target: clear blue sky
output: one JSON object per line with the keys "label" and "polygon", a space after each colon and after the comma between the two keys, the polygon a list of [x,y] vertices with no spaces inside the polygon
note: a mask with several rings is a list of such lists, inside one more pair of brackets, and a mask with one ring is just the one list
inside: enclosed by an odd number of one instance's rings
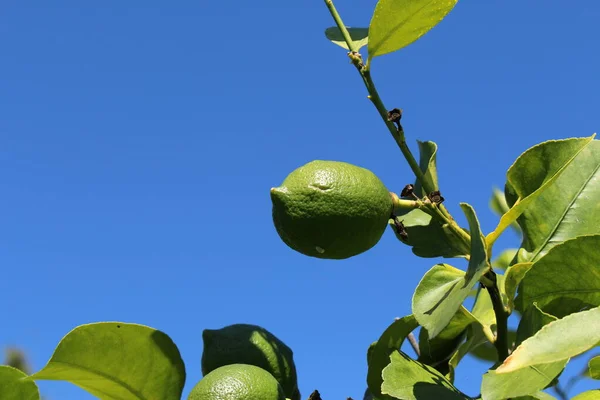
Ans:
{"label": "clear blue sky", "polygon": [[[0,239],[2,272],[0,345],[20,345],[29,351],[36,370],[42,367],[63,335],[79,324],[107,320],[142,323],[165,331],[177,342],[187,367],[188,379],[184,396],[200,378],[201,331],[240,322],[260,324],[293,347],[303,396],[318,388],[324,399],[361,398],[365,387],[366,349],[395,318],[410,313],[410,298],[421,276],[439,260],[417,258],[388,231],[376,248],[352,259],[338,262],[307,258],[290,250],[279,240],[271,220],[270,187],[279,185],[289,172],[312,159],[342,160],[371,169],[395,192],[413,179],[395,144],[366,97],[365,88],[341,49],[326,41],[322,30],[333,24],[322,0],[295,2],[268,0],[248,2],[75,1],[31,2],[4,0],[0,20],[0,165],[2,180]],[[375,59],[372,73],[387,106],[404,108],[404,127],[413,150],[417,139],[438,142],[440,184],[450,210],[462,221],[458,202],[465,201],[475,206],[485,232],[493,229],[497,220],[486,205],[493,185],[503,186],[507,168],[523,150],[543,140],[590,135],[600,129],[599,29],[600,3],[596,1],[475,1],[463,0],[437,28],[399,53]],[[347,25],[367,25],[376,1],[336,1]],[[470,395],[478,395],[480,375],[488,366],[469,360],[459,366],[457,385]],[[88,399],[83,391],[66,383],[40,382],[41,391],[52,400]],[[509,234],[499,245],[515,246],[519,239]],[[450,260],[453,265],[465,268],[463,261]],[[581,384],[573,393],[591,386]]]}

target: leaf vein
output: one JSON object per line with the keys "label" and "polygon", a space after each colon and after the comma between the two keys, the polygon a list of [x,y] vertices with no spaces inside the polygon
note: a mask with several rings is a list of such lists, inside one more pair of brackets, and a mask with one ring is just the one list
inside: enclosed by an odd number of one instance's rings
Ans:
{"label": "leaf vein", "polygon": [[592,172],[580,189],[574,194],[573,198],[569,204],[565,209],[563,213],[556,223],[551,232],[545,239],[542,245],[536,251],[530,261],[534,261],[545,247],[547,246],[550,241],[555,235],[556,232],[562,223],[568,213],[572,208],[579,198],[580,195],[585,189],[596,174],[600,168],[600,162]]}

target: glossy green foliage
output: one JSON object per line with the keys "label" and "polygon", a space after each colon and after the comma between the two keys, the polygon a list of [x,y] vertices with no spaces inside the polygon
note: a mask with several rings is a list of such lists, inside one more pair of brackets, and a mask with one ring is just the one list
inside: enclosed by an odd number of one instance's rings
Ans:
{"label": "glossy green foliage", "polygon": [[37,380],[60,380],[70,382],[103,399],[134,400],[159,399],[164,400],[180,400],[185,381],[185,368],[177,348],[167,335],[157,330],[141,325],[116,322],[103,322],[79,326],[67,334],[60,342],[51,358],[44,368],[31,376]]}
{"label": "glossy green foliage", "polygon": [[[446,376],[450,381],[454,381],[455,370],[459,363],[468,353],[473,352],[488,344],[491,348],[491,358],[497,357],[496,350],[490,342],[494,337],[493,329],[495,329],[496,319],[491,299],[487,290],[483,288],[479,288],[474,305],[470,314],[474,322],[471,323],[466,330],[466,341],[462,343],[452,355],[448,363],[448,372]],[[497,279],[500,285],[503,279],[502,275],[498,275]]]}
{"label": "glossy green foliage", "polygon": [[[446,327],[459,309],[471,290],[472,286],[468,285],[465,286],[465,272],[446,264],[437,264],[425,274],[415,291],[412,302],[412,310],[420,325],[428,331],[429,338],[434,338]],[[470,282],[474,284],[477,282]]]}
{"label": "glossy green foliage", "polygon": [[[545,142],[533,147],[521,155],[509,170],[507,176],[506,195],[509,206],[515,209],[519,207],[523,208],[522,212],[517,220],[523,231],[523,240],[517,262],[535,261],[540,258],[556,245],[581,235],[600,234],[600,152],[600,141],[592,140],[593,136],[589,138],[560,140]],[[533,196],[533,201],[526,201]],[[524,203],[529,203],[524,209]]]}
{"label": "glossy green foliage", "polygon": [[580,394],[572,398],[571,400],[596,400],[600,399],[600,389],[595,389],[597,390],[592,390],[580,393]]}
{"label": "glossy green foliage", "polygon": [[423,186],[429,187],[433,190],[439,190],[437,171],[436,155],[437,153],[437,143],[430,141],[417,141],[420,155],[419,166],[423,172],[425,181],[425,186],[417,179],[414,185],[414,192],[419,198],[429,194],[423,188]]}
{"label": "glossy green foliage", "polygon": [[[552,140],[534,146],[521,155],[509,169],[506,175],[507,179],[505,187],[506,200],[510,208],[500,219],[497,228],[486,237],[489,246],[491,246],[505,229],[517,220],[528,209],[541,207],[540,211],[546,217],[536,222],[537,225],[547,225],[547,234],[552,236],[555,226],[550,224],[552,220],[564,217],[564,209],[560,215],[555,215],[557,211],[555,207],[547,208],[547,204],[541,201],[536,202],[549,187],[557,188],[554,184],[580,154],[585,149],[592,143],[594,136],[588,138],[557,140]],[[523,230],[523,245],[532,240],[530,233],[521,222],[531,219],[532,214],[519,219],[519,224]],[[533,254],[519,257],[519,262],[532,261],[542,249]],[[563,196],[563,192],[553,192],[555,196]]]}
{"label": "glossy green foliage", "polygon": [[469,222],[471,237],[471,255],[466,273],[447,264],[438,264],[427,272],[417,287],[413,296],[412,307],[413,313],[419,324],[427,330],[430,338],[436,337],[448,324],[469,294],[471,290],[479,281],[484,274],[489,268],[487,261],[484,239],[481,233],[480,227],[472,207],[464,203],[461,206]]}
{"label": "glossy green foliage", "polygon": [[[351,39],[356,50],[357,51],[368,43],[368,36],[369,32],[368,28],[357,28],[347,27]],[[349,50],[348,46],[344,38],[342,33],[336,25],[335,27],[330,27],[325,30],[325,34],[328,39],[335,44],[345,49]]]}
{"label": "glossy green foliage", "polygon": [[519,294],[516,300],[517,309],[524,310],[531,306],[534,301],[545,311],[560,318],[571,313],[587,308],[600,306],[600,275],[597,270],[600,263],[600,235],[581,236],[557,245],[531,266],[521,281],[519,288]]}
{"label": "glossy green foliage", "polygon": [[453,354],[448,362],[448,372],[445,376],[453,383],[455,376],[455,370],[462,359],[469,353],[481,346],[489,342],[483,326],[477,323],[473,323],[466,329],[466,341],[461,344]]}
{"label": "glossy green foliage", "polygon": [[486,250],[485,239],[482,234],[478,219],[472,206],[466,203],[461,203],[460,206],[468,221],[471,240],[470,253],[470,257],[465,279],[469,282],[476,276],[478,281],[484,273],[488,271],[491,267],[488,262]]}
{"label": "glossy green foliage", "polygon": [[448,228],[442,225],[428,214],[418,209],[414,209],[406,214],[399,217],[405,227],[408,237],[404,238],[399,235],[393,222],[389,223],[398,238],[401,242],[411,246],[414,254],[420,257],[427,258],[433,258],[438,257],[453,258],[466,257],[469,252],[468,246],[454,235]]}
{"label": "glossy green foliage", "polygon": [[368,355],[368,367],[367,380],[368,388],[372,395],[377,397],[382,395],[382,385],[383,383],[382,372],[386,366],[390,363],[390,354],[396,350],[399,350],[407,336],[418,326],[416,319],[410,315],[397,320],[387,328],[375,344],[370,347]]}
{"label": "glossy green foliage", "polygon": [[[407,237],[403,237],[398,234],[394,223],[390,220],[390,225],[396,234],[397,238],[403,243],[411,246],[414,254],[420,257],[426,258],[443,257],[447,258],[466,257],[469,253],[469,247],[444,225],[434,219],[428,214],[419,209],[414,209],[399,217],[406,229]],[[438,182],[436,161],[437,145],[430,141],[424,142],[418,141],[420,156],[420,168],[423,172],[426,181],[426,185],[432,188],[438,188]],[[429,194],[424,191],[420,182],[416,180],[414,187],[414,194],[421,198]]]}
{"label": "glossy green foliage", "polygon": [[509,373],[533,365],[550,363],[563,360],[567,360],[588,350],[600,343],[600,306],[592,309],[575,313],[549,323],[532,336],[523,341],[507,359],[496,369],[496,373]]}
{"label": "glossy green foliage", "polygon": [[521,396],[511,399],[514,400],[555,400],[557,399],[553,396],[547,393],[543,392],[537,392],[537,393],[530,395],[525,396]]}
{"label": "glossy green foliage", "polygon": [[39,400],[40,396],[38,388],[34,381],[19,369],[9,366],[0,366],[0,399],[5,400]]}
{"label": "glossy green foliage", "polygon": [[392,353],[390,358],[391,362],[383,371],[383,378],[382,393],[397,399],[408,400],[428,400],[433,399],[456,400],[469,400],[469,397],[463,394],[455,387],[440,373],[433,368],[412,359],[400,351],[396,351]]}
{"label": "glossy green foliage", "polygon": [[474,321],[474,317],[462,306],[448,324],[435,338],[430,339],[426,329],[421,329],[419,333],[419,344],[420,354],[418,361],[433,367],[444,375],[448,374],[450,370],[448,363],[449,359],[453,355],[465,338],[467,327]]}
{"label": "glossy green foliage", "polygon": [[534,264],[530,262],[526,262],[513,265],[507,271],[505,276],[504,287],[504,291],[506,295],[507,299],[507,307],[510,312],[515,308],[514,301],[516,292],[518,287],[522,280]]}
{"label": "glossy green foliage", "polygon": [[[534,365],[508,373],[502,374],[492,370],[488,371],[483,377],[481,392],[483,400],[500,400],[520,396],[531,395],[545,388],[565,367],[567,360],[562,360],[557,362],[538,365]],[[557,319],[553,316],[543,313],[538,307],[532,307],[523,316],[520,322],[517,332],[517,345],[540,330],[544,326]]]}
{"label": "glossy green foliage", "polygon": [[369,60],[374,57],[393,52],[409,45],[421,37],[441,21],[453,8],[459,0],[379,0],[376,7],[370,23],[370,34],[368,48]]}
{"label": "glossy green foliage", "polygon": [[[494,331],[496,327],[496,317],[493,309],[493,305],[488,291],[484,288],[480,287],[477,293],[476,299],[470,314],[472,315],[474,322],[470,324],[466,332],[466,336],[467,340],[459,346],[448,362],[449,370],[447,376],[453,382],[456,367],[461,360],[469,353],[475,351],[483,346],[490,345],[492,357],[497,357],[497,353],[491,342],[494,337]],[[498,285],[502,285],[503,280],[503,276],[499,275],[497,277]]]}
{"label": "glossy green foliage", "polygon": [[[482,400],[500,400],[520,396],[531,395],[545,388],[564,368],[568,360],[562,360],[553,363],[534,365],[508,373],[499,373],[493,370],[488,371],[483,377],[481,388]],[[538,307],[532,307],[528,311],[522,318],[517,331],[517,345],[540,330],[545,325],[556,320],[556,318],[543,312]]]}

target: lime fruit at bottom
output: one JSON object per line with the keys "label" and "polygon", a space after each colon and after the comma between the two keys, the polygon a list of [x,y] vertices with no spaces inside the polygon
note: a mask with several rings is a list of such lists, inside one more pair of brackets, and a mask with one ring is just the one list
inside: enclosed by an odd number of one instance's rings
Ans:
{"label": "lime fruit at bottom", "polygon": [[197,383],[188,396],[188,400],[285,400],[285,396],[282,388],[275,378],[268,372],[261,368],[252,365],[240,364],[231,364],[214,370]]}
{"label": "lime fruit at bottom", "polygon": [[344,259],[363,253],[376,245],[384,233],[393,210],[392,195],[378,177],[367,169],[343,162],[315,160],[295,170],[289,174],[280,187],[270,189],[273,206],[273,221],[279,236],[292,249],[309,256],[328,259]]}
{"label": "lime fruit at bottom", "polygon": [[300,394],[298,390],[297,375],[292,350],[273,334],[260,326],[248,324],[233,324],[220,329],[205,329],[202,334],[203,342],[203,350],[201,364],[203,374],[205,375],[222,366],[232,364],[247,364],[259,367],[269,372],[281,385],[287,398],[294,400],[300,400]]}

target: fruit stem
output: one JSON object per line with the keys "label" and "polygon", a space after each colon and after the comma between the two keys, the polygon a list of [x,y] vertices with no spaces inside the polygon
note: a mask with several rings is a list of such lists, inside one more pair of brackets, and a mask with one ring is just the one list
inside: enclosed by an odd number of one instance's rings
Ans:
{"label": "fruit stem", "polygon": [[422,201],[401,199],[396,193],[390,192],[391,197],[392,199],[394,214],[403,214],[407,211],[418,208],[421,208],[423,205]]}

